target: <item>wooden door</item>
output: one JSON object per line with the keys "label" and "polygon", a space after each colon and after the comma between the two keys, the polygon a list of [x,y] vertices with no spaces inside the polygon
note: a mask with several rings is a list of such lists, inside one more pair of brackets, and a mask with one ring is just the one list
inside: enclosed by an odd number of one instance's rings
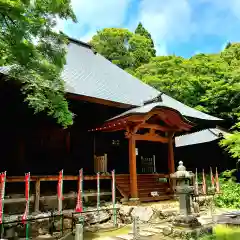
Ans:
{"label": "wooden door", "polygon": [[146,174],[156,173],[155,157],[155,155],[154,155],[150,157],[142,156],[140,157],[141,163],[141,173]]}

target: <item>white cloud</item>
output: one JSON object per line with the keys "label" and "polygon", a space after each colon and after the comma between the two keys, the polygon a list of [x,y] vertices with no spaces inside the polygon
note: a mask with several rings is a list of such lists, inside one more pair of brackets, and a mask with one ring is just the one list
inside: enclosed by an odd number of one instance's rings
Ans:
{"label": "white cloud", "polygon": [[[150,32],[155,43],[157,53],[161,55],[166,55],[168,51],[167,47],[171,44],[176,44],[190,41],[193,36],[201,38],[212,36],[221,37],[224,41],[228,39],[235,41],[239,40],[240,36],[239,26],[240,24],[240,0],[199,0],[195,1],[183,0],[143,0],[139,1],[131,0],[101,0],[101,2],[94,0],[71,0],[74,11],[78,19],[77,25],[70,22],[58,21],[57,29],[64,30],[65,33],[75,38],[81,39],[83,41],[89,41],[97,30],[108,27],[124,27],[134,31],[140,20],[146,29]],[[133,14],[129,15],[128,9],[131,4],[135,4],[136,8]]]}
{"label": "white cloud", "polygon": [[160,44],[155,44],[156,54],[161,56],[165,56],[169,55],[168,52],[167,47],[163,42]]}
{"label": "white cloud", "polygon": [[196,1],[182,0],[151,0],[151,5],[148,0],[142,0],[140,6],[138,18],[150,32],[157,48],[157,52],[161,54],[161,44],[164,52],[168,52],[166,46],[173,43],[187,42],[194,36],[199,36],[200,38],[209,37],[209,35],[233,40],[240,38],[239,26],[240,24],[240,0],[200,0]]}
{"label": "white cloud", "polygon": [[80,24],[83,25],[87,25],[91,28],[102,28],[108,26],[121,26],[121,25],[125,19],[128,6],[131,0],[103,0],[99,1],[93,0],[72,0],[72,4],[75,14],[76,14]]}
{"label": "white cloud", "polygon": [[60,20],[57,29],[64,29],[64,32],[72,37],[79,39],[79,38],[83,41],[89,41],[94,34],[95,34],[97,30],[108,27],[120,27],[123,25],[126,18],[127,10],[132,0],[101,0],[100,2],[95,0],[71,0],[72,7],[79,23],[75,24],[70,21],[65,21],[63,28],[63,24]]}
{"label": "white cloud", "polygon": [[66,22],[58,17],[56,19],[56,25],[53,29],[57,32],[62,31],[64,31],[64,22]]}
{"label": "white cloud", "polygon": [[165,53],[167,53],[167,43],[174,41],[187,41],[194,29],[194,27],[191,21],[191,8],[187,0],[167,0],[169,1],[161,0],[151,0],[151,4],[149,4],[149,0],[142,0],[140,7],[139,17],[139,21],[141,21],[145,27],[149,30],[156,45],[159,45],[158,53],[161,53],[161,45]]}
{"label": "white cloud", "polygon": [[96,31],[92,31],[88,32],[84,35],[80,37],[80,40],[87,43],[88,42],[89,42],[96,33]]}

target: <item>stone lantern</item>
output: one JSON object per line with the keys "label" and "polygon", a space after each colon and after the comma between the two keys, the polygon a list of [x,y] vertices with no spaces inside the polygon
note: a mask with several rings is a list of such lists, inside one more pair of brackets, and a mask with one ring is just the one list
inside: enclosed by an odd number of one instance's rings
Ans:
{"label": "stone lantern", "polygon": [[170,175],[171,179],[175,182],[174,191],[179,197],[180,213],[180,215],[175,218],[173,222],[174,225],[184,227],[194,227],[202,225],[198,222],[198,221],[196,217],[192,215],[191,210],[191,194],[193,194],[194,190],[193,182],[194,176],[195,175],[191,172],[185,170],[187,169],[183,166],[183,161],[180,161],[176,172]]}

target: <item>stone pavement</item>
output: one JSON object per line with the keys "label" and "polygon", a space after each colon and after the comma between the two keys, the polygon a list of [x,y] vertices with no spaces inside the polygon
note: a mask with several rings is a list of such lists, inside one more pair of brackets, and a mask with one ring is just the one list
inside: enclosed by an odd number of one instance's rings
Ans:
{"label": "stone pavement", "polygon": [[[171,238],[164,237],[162,233],[163,231],[162,229],[167,226],[164,224],[155,224],[151,226],[144,226],[140,227],[139,238],[139,240],[143,240],[148,239],[148,240],[161,239],[165,239],[167,240]],[[110,237],[101,237],[94,239],[97,240],[132,240],[134,239],[132,230],[128,234],[116,235],[118,236]]]}

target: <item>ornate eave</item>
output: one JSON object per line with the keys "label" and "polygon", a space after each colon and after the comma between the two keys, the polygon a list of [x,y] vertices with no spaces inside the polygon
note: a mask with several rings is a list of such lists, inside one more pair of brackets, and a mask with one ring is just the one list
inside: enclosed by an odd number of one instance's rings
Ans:
{"label": "ornate eave", "polygon": [[90,130],[93,131],[103,131],[107,132],[120,131],[124,129],[126,138],[132,137],[136,140],[155,141],[166,143],[168,142],[168,138],[165,133],[172,133],[185,131],[189,131],[193,126],[193,124],[182,116],[179,112],[173,109],[163,107],[161,108],[157,108],[150,111],[146,113],[137,113],[126,115],[111,119],[105,122],[101,127]]}

